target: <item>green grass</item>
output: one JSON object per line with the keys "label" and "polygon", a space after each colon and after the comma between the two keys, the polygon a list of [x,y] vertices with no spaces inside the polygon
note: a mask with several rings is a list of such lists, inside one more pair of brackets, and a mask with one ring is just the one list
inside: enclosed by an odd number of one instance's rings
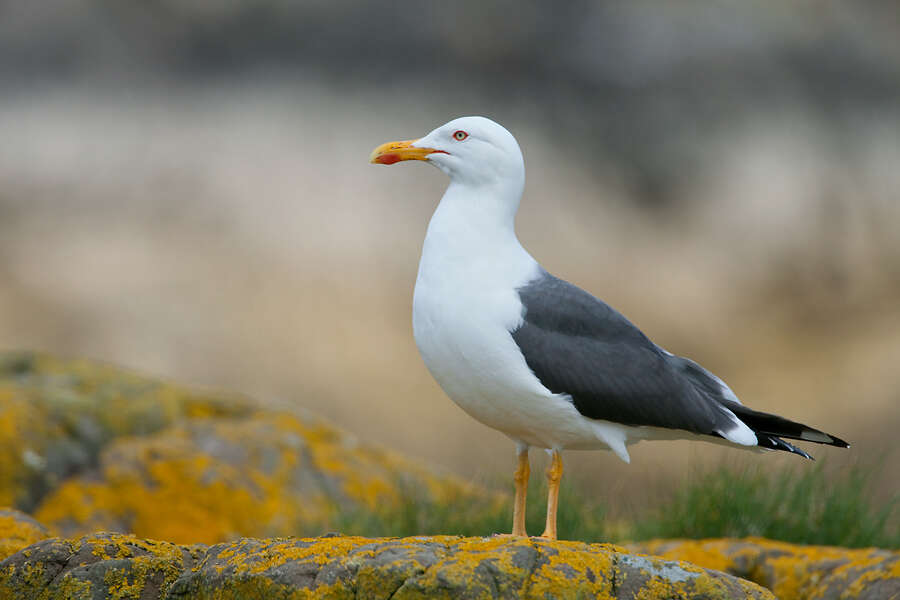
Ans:
{"label": "green grass", "polygon": [[634,523],[633,535],[637,539],[685,537],[691,538],[759,536],[796,543],[864,547],[900,548],[900,528],[897,510],[899,496],[877,507],[870,499],[872,483],[877,474],[873,469],[853,469],[834,474],[826,472],[824,463],[804,464],[772,471],[759,464],[734,468],[721,467],[694,477],[674,495],[671,501]]}
{"label": "green grass", "polygon": [[[692,476],[687,483],[656,507],[624,523],[606,521],[604,508],[571,486],[562,485],[558,526],[560,539],[616,542],[657,538],[691,538],[759,536],[796,543],[864,547],[900,548],[900,496],[880,505],[871,502],[871,483],[878,474],[874,469],[854,469],[833,473],[826,471],[822,463],[805,464],[774,470],[758,464],[733,467],[723,466]],[[372,536],[399,536],[441,534],[480,535],[509,532],[511,525],[511,500],[501,501],[491,497],[459,505],[438,504],[410,488],[401,506],[374,512],[362,511],[340,514],[332,525],[342,533]],[[546,490],[543,478],[533,477],[528,496],[527,525],[529,533],[536,535],[543,531]]]}

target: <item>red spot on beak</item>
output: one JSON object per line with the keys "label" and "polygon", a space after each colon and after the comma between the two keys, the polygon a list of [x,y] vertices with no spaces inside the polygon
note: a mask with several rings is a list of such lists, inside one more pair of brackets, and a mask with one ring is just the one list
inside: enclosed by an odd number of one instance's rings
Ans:
{"label": "red spot on beak", "polygon": [[390,165],[398,162],[402,159],[398,154],[394,153],[387,153],[377,157],[374,162],[379,164]]}

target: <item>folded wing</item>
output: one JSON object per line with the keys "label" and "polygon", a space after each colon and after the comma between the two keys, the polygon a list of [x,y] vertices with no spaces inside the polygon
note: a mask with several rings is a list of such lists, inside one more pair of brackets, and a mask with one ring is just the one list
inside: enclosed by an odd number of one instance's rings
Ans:
{"label": "folded wing", "polygon": [[541,276],[518,290],[524,309],[522,324],[511,333],[530,368],[546,388],[555,393],[569,395],[578,411],[586,417],[634,426],[649,426],[685,430],[693,433],[721,437],[742,445],[754,445],[793,452],[809,458],[806,453],[783,441],[781,437],[847,447],[842,440],[801,424],[744,407],[722,380],[692,361],[673,355],[658,347],[621,314],[597,298],[575,286],[544,272]]}

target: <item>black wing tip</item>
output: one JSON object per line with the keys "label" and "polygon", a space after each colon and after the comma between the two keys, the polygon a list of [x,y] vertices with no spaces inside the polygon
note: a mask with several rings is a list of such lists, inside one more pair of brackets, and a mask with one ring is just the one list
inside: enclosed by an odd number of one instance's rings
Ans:
{"label": "black wing tip", "polygon": [[830,434],[828,434],[832,441],[827,445],[829,445],[841,448],[850,448],[851,445],[847,442]]}
{"label": "black wing tip", "polygon": [[[775,450],[779,450],[789,452],[800,456],[809,460],[816,460],[812,456],[803,450],[787,442],[774,434],[762,432],[756,432],[759,447]],[[843,440],[832,435],[816,431],[816,433],[827,436],[830,441],[812,440],[803,440],[843,448],[849,448],[850,444]]]}
{"label": "black wing tip", "polygon": [[[802,433],[799,437],[791,439],[798,439],[815,443],[842,448],[849,448],[851,444],[833,435],[816,430],[808,429]],[[828,440],[816,439],[812,439],[804,436],[809,433],[826,437]]]}
{"label": "black wing tip", "polygon": [[842,448],[850,448],[849,443],[833,435],[814,429],[806,427],[801,431],[794,431],[784,428],[763,427],[755,428],[750,426],[758,436],[767,436],[773,438],[784,438]]}

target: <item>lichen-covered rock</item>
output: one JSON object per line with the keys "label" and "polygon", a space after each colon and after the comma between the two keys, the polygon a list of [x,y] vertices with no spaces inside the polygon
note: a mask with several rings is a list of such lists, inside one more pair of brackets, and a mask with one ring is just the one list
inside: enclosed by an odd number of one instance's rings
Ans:
{"label": "lichen-covered rock", "polygon": [[342,536],[300,539],[239,540],[214,546],[179,546],[114,534],[100,534],[73,541],[50,539],[35,544],[0,563],[0,598],[85,599],[91,598],[192,599],[291,599],[295,598],[380,599],[444,598],[449,599],[501,598],[546,599],[585,598],[626,599],[772,599],[770,592],[736,577],[687,564],[631,554],[616,546],[515,538],[420,537],[396,539],[374,539]]}
{"label": "lichen-covered rock", "polygon": [[825,600],[849,598],[860,600],[883,600],[900,598],[900,552],[875,549],[849,549],[834,547],[796,545],[759,538],[710,540],[662,540],[630,545],[629,549],[673,560],[682,560],[708,568],[719,570],[753,581],[771,590],[780,600],[804,600],[811,598]]}
{"label": "lichen-covered rock", "polygon": [[329,529],[335,515],[391,508],[402,500],[400,495],[411,488],[424,500],[446,503],[463,503],[476,497],[490,504],[504,499],[453,478],[437,475],[415,463],[377,447],[361,444],[352,436],[300,410],[289,413],[265,411],[246,398],[186,389],[110,366],[86,361],[64,361],[36,354],[0,353],[0,506],[10,505],[34,514],[38,520],[67,538],[102,530],[122,532],[179,543],[214,543],[246,536],[311,535]]}
{"label": "lichen-covered rock", "polygon": [[85,360],[63,360],[32,353],[0,353],[0,505],[12,506],[30,512],[49,490],[53,489],[65,478],[93,467],[102,448],[112,439],[122,436],[151,434],[186,418],[221,416],[236,418],[247,415],[252,411],[252,403],[242,398],[225,394],[192,390],[138,375],[123,369]]}
{"label": "lichen-covered rock", "polygon": [[0,508],[0,560],[4,559],[25,547],[50,536],[48,529],[31,517],[17,510]]}
{"label": "lichen-covered rock", "polygon": [[260,413],[244,420],[194,419],[149,437],[116,440],[101,454],[100,469],[66,481],[46,497],[34,515],[67,536],[99,530],[112,530],[181,543],[212,543],[253,535],[273,536],[321,532],[327,529],[331,518],[341,511],[391,506],[401,503],[400,490],[416,487],[433,498],[462,502],[484,492],[450,478],[440,478],[393,453],[359,444],[349,436],[310,419],[302,420],[291,414]]}
{"label": "lichen-covered rock", "polygon": [[147,599],[164,598],[167,591],[177,579],[193,566],[206,550],[204,546],[179,546],[166,542],[143,540],[128,535],[110,534],[99,534],[75,540],[53,538],[41,541],[17,553],[0,563],[0,599],[82,599],[135,598]]}

